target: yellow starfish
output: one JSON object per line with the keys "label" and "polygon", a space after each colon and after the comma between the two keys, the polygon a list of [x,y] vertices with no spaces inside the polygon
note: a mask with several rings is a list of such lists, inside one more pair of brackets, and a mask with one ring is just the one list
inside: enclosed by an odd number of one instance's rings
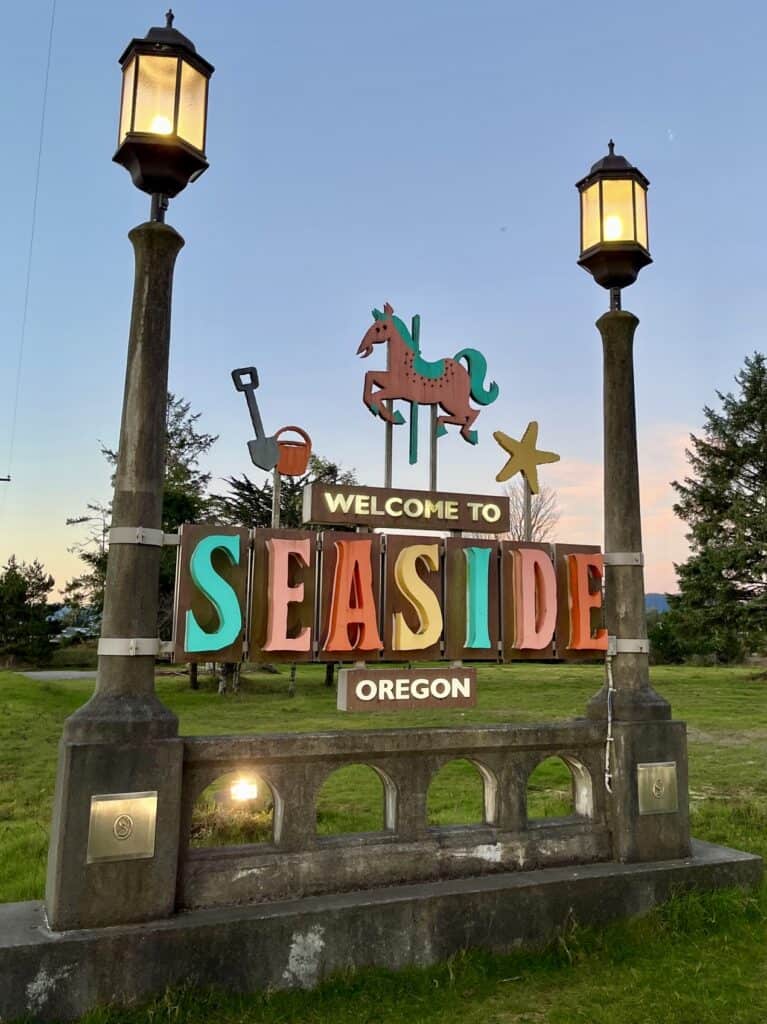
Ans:
{"label": "yellow starfish", "polygon": [[532,493],[537,494],[539,489],[537,465],[558,462],[561,455],[551,452],[536,449],[538,436],[538,421],[530,421],[520,442],[499,431],[495,431],[493,436],[496,441],[510,456],[506,464],[496,476],[497,482],[505,482],[518,472],[522,472]]}

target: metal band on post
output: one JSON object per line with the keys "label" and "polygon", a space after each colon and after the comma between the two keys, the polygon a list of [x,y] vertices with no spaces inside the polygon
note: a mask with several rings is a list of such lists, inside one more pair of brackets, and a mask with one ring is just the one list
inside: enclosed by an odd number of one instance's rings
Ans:
{"label": "metal band on post", "polygon": [[606,566],[635,566],[639,567],[644,566],[644,554],[641,552],[605,552],[603,555],[603,564]]}
{"label": "metal band on post", "polygon": [[101,638],[98,642],[97,654],[101,656],[116,656],[121,657],[130,656],[156,656],[160,654],[171,654],[175,650],[172,642],[162,641],[156,638]]}
{"label": "metal band on post", "polygon": [[612,657],[619,654],[648,654],[650,650],[650,643],[648,638],[619,638],[612,636],[608,636],[608,655]]}
{"label": "metal band on post", "polygon": [[156,656],[160,649],[160,640],[156,638],[100,638],[97,650],[99,656]]}
{"label": "metal band on post", "polygon": [[124,544],[158,546],[179,546],[179,534],[166,534],[160,529],[153,529],[140,526],[134,527],[124,526],[122,527],[112,527],[109,532],[109,544]]}

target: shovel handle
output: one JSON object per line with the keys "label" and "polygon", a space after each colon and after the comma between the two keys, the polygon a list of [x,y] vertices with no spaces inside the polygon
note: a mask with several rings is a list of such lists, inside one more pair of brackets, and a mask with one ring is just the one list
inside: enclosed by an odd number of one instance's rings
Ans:
{"label": "shovel handle", "polygon": [[[255,397],[255,391],[259,384],[258,374],[256,368],[252,366],[233,370],[231,374],[236,390],[244,392],[257,441],[265,436],[263,425]],[[244,379],[246,375],[251,379]]]}
{"label": "shovel handle", "polygon": [[[259,384],[259,380],[257,371],[255,367],[244,367],[232,370],[231,374],[236,390],[241,391],[246,391],[258,388]],[[244,375],[249,375],[251,380],[243,380]]]}

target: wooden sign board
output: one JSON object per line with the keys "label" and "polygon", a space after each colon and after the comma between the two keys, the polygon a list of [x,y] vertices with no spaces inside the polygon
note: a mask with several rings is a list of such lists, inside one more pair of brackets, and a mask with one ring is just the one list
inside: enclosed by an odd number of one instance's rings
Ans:
{"label": "wooden sign board", "polygon": [[450,538],[445,541],[445,574],[447,582],[445,589],[445,658],[449,660],[500,661],[500,602],[498,541],[484,539]]}
{"label": "wooden sign board", "polygon": [[[380,602],[376,603],[381,587],[381,536],[377,534],[354,534],[342,532],[326,532],[321,535],[321,557],[318,578],[319,593],[328,599],[321,602],[318,614],[319,626],[317,660],[337,662],[379,658],[383,642],[375,643],[376,635],[380,642]],[[359,617],[349,610],[349,618],[367,618],[368,626],[362,630],[359,626],[342,627],[337,633],[345,650],[330,642],[336,601],[342,606],[356,606]],[[339,556],[343,546],[357,563],[350,589],[348,584],[344,587],[339,577]],[[359,593],[354,594],[355,582],[363,584]],[[362,569],[362,579],[357,575]]]}
{"label": "wooden sign board", "polygon": [[[595,545],[576,545],[556,544],[553,549],[557,574],[558,606],[556,632],[556,658],[568,661],[600,661],[604,659],[605,649],[573,649],[570,645],[570,610],[572,603],[571,589],[569,585],[567,559],[568,555],[585,554],[600,556],[600,547]],[[598,607],[589,613],[591,633],[596,636],[604,627],[604,608]],[[597,592],[601,588],[598,580],[590,579],[590,588]]]}
{"label": "wooden sign board", "polygon": [[[493,539],[421,535],[283,530],[248,530],[214,525],[181,528],[174,631],[176,661],[238,661],[244,656],[278,661],[409,662],[413,660],[488,661],[602,658],[607,647],[607,633],[602,624],[602,556],[594,546],[517,544]],[[244,630],[249,640],[249,651],[244,650]]]}
{"label": "wooden sign board", "polygon": [[314,654],[312,645],[315,622],[318,533],[312,531],[263,529],[253,529],[252,536],[253,565],[251,580],[251,610],[249,639],[250,647],[249,658],[253,661],[294,663],[313,660]]}
{"label": "wooden sign board", "polygon": [[[541,580],[536,578],[536,573],[541,571],[534,566],[526,574],[522,568],[523,551],[529,551],[539,555],[542,562],[551,564],[550,576],[554,578],[554,593],[546,596],[559,600],[552,545],[512,541],[501,543],[501,592],[504,606],[502,617],[502,648],[504,661],[521,660],[552,660],[554,656],[553,634],[549,634],[540,646],[525,649],[518,646],[518,635],[522,632],[520,619],[526,604],[532,604],[533,617],[539,625],[547,610],[541,606]],[[532,591],[520,585],[526,575],[531,575]]]}
{"label": "wooden sign board", "polygon": [[396,666],[389,669],[342,669],[339,673],[337,706],[339,710],[354,712],[389,711],[448,708],[471,708],[476,706],[476,670],[467,667],[436,669],[406,669]]}
{"label": "wooden sign board", "polygon": [[[428,618],[427,601],[436,607],[437,616],[442,619],[440,608],[444,608],[444,541],[438,537],[415,538],[411,535],[389,534],[386,538],[386,558],[384,564],[383,619],[382,639],[385,645],[381,655],[384,660],[400,661],[404,658],[424,661],[441,660],[443,629],[424,628],[424,618]],[[415,557],[407,558],[407,553],[412,553]],[[415,542],[419,539],[425,543],[420,545]]]}
{"label": "wooden sign board", "polygon": [[337,526],[478,532],[495,534],[507,532],[510,526],[509,500],[503,496],[494,496],[350,486],[338,486],[311,484],[304,489],[303,508],[303,522]]}
{"label": "wooden sign board", "polygon": [[[174,659],[178,662],[237,662],[242,660],[250,557],[248,529],[201,524],[186,524],[181,527],[174,606]],[[230,611],[225,624],[220,613],[225,607]]]}

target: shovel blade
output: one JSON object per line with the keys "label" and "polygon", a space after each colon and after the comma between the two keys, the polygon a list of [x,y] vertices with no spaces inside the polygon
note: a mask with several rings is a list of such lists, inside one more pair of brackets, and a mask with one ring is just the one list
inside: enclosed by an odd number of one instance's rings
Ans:
{"label": "shovel blade", "polygon": [[279,460],[279,449],[278,444],[274,437],[266,437],[268,438],[255,439],[248,442],[248,448],[251,459],[254,465],[263,470],[270,471],[275,468]]}

